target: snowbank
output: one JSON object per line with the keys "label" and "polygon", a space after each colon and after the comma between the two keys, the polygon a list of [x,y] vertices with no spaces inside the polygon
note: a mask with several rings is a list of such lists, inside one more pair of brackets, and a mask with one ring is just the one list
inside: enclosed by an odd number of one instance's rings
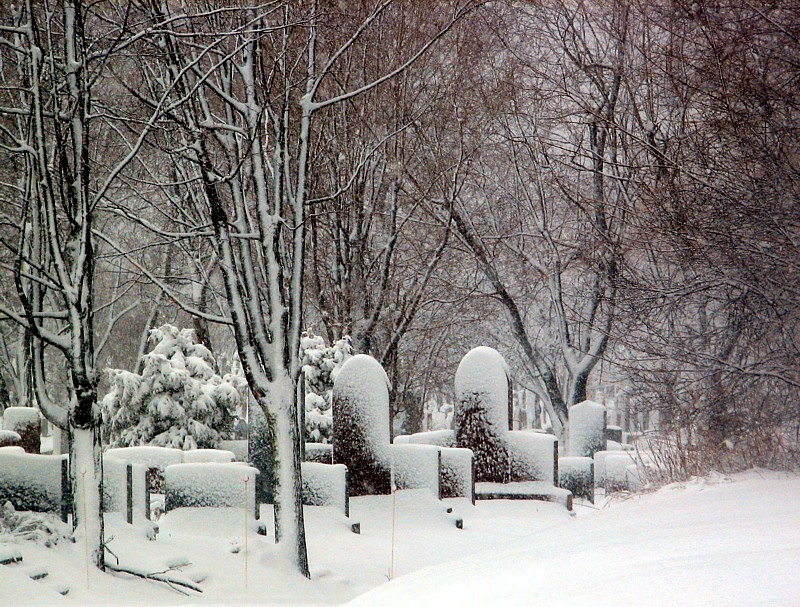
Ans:
{"label": "snowbank", "polygon": [[523,534],[511,543],[476,555],[422,569],[377,588],[348,603],[353,607],[484,606],[615,607],[620,605],[734,607],[797,605],[800,594],[800,521],[795,510],[800,497],[800,478],[763,478],[751,473],[734,482],[697,482],[687,485],[671,485],[654,494],[613,503],[602,511],[579,511],[577,518],[532,535]]}

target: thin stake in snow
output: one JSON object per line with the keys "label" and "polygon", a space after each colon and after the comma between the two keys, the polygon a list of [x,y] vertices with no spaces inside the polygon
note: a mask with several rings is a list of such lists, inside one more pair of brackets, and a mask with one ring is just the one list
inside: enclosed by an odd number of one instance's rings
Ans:
{"label": "thin stake in snow", "polygon": [[244,557],[245,579],[245,589],[248,589],[248,557],[249,553],[248,542],[248,533],[247,535],[248,527],[248,483],[250,479],[249,475],[244,477],[244,532],[245,534],[244,538],[245,548]]}
{"label": "thin stake in snow", "polygon": [[81,472],[82,478],[82,496],[83,514],[84,536],[85,560],[87,589],[90,589],[90,578],[89,555],[89,538],[88,536],[89,532],[86,501],[86,477],[87,471],[84,467]]}
{"label": "thin stake in snow", "polygon": [[397,487],[394,475],[394,468],[392,468],[391,484],[392,498],[392,523],[391,546],[390,568],[389,577],[390,582],[393,578],[394,572],[395,541],[396,533],[396,499]]}

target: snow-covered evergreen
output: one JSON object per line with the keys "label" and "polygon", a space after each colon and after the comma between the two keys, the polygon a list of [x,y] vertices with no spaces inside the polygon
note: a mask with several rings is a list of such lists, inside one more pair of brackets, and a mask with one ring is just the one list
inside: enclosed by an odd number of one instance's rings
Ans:
{"label": "snow-covered evergreen", "polygon": [[332,434],[332,391],[334,381],[341,367],[352,354],[352,348],[349,336],[345,336],[329,347],[323,338],[308,330],[302,334],[300,345],[300,357],[306,384],[305,407],[305,441],[315,443],[330,443]]}
{"label": "snow-covered evergreen", "polygon": [[166,324],[150,332],[150,339],[156,343],[153,351],[143,357],[144,367],[141,375],[126,370],[110,370],[113,388],[102,401],[103,419],[108,432],[107,439],[112,447],[154,445],[181,449],[216,448],[225,433],[231,430],[234,411],[240,402],[245,385],[244,378],[233,373],[220,377],[215,371],[215,363],[212,353],[204,346],[195,342],[192,330],[179,328]]}

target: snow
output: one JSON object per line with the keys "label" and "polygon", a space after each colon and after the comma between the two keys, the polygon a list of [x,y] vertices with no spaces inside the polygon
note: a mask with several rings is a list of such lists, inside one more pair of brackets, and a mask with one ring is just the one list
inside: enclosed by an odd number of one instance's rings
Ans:
{"label": "snow", "polygon": [[17,431],[17,429],[32,425],[38,425],[40,422],[40,415],[38,409],[31,407],[7,407],[3,413],[2,420],[4,430]]}
{"label": "snow", "polygon": [[628,469],[631,465],[635,465],[635,461],[631,452],[615,452],[609,454],[605,457],[604,468],[604,486],[607,492],[628,489]]}
{"label": "snow", "polygon": [[157,468],[163,472],[167,466],[183,462],[184,452],[178,449],[154,446],[137,446],[133,447],[114,448],[106,450],[106,456],[122,460],[141,464],[149,468]]}
{"label": "snow", "polygon": [[533,534],[523,532],[506,546],[418,571],[393,581],[351,602],[352,607],[438,605],[484,605],[525,606],[539,604],[554,607],[581,606],[660,605],[748,606],[797,604],[800,599],[800,520],[794,511],[800,495],[800,478],[750,473],[730,482],[699,481],[669,486],[654,494],[613,503],[606,510],[579,512],[576,519]]}
{"label": "snow", "polygon": [[[342,423],[356,426],[366,439],[375,456],[381,461],[388,463],[390,459],[389,447],[390,439],[388,377],[380,363],[368,355],[360,354],[351,357],[343,364],[334,382],[334,420],[339,416]],[[341,419],[336,405],[346,399],[351,418]]]}
{"label": "snow", "polygon": [[313,462],[302,462],[301,466],[303,485],[303,500],[304,504],[315,506],[334,506],[344,514],[349,511],[347,489],[347,467],[341,464],[328,464]]}
{"label": "snow", "polygon": [[461,403],[471,396],[479,396],[486,411],[487,419],[493,427],[496,433],[504,432],[509,428],[508,415],[508,366],[500,353],[492,348],[481,346],[472,349],[464,356],[457,369],[455,377],[455,386],[456,402]]}
{"label": "snow", "polygon": [[413,444],[394,444],[392,448],[392,460],[395,486],[399,489],[428,489],[437,498],[440,494],[440,456],[441,449],[433,445]]}
{"label": "snow", "polygon": [[205,463],[209,462],[224,463],[228,463],[233,462],[236,458],[235,454],[230,451],[219,449],[196,449],[183,452],[183,461],[186,463]]}
{"label": "snow", "polygon": [[[127,508],[127,462],[114,457],[105,456],[103,463],[103,490],[104,494],[103,505],[105,512],[125,512]],[[146,496],[147,468],[140,464],[132,464],[133,480],[133,503],[134,511],[139,512],[142,517],[146,514]]]}
{"label": "snow", "polygon": [[236,507],[254,509],[257,469],[243,464],[209,463],[185,463],[169,465],[165,470],[165,511],[181,507]]}
{"label": "snow", "polygon": [[[455,447],[455,431],[448,429],[416,433],[408,437],[408,442],[414,444],[423,444],[436,445],[444,447]],[[398,442],[396,438],[394,442]]]}
{"label": "snow", "polygon": [[553,484],[557,481],[555,468],[557,453],[556,447],[558,439],[553,435],[529,431],[510,431],[504,434],[504,438],[509,448],[512,471],[512,479],[516,481],[544,481]]}
{"label": "snow", "polygon": [[442,481],[442,492],[445,497],[463,497],[472,499],[473,489],[473,464],[474,454],[469,448],[441,448]]}
{"label": "snow", "polygon": [[606,410],[603,405],[592,401],[584,401],[569,408],[569,437],[567,455],[577,457],[586,456],[591,457],[594,452],[606,449]]}
{"label": "snow", "polygon": [[[146,525],[127,525],[119,514],[106,515],[107,538],[121,565],[152,573],[177,566],[172,574],[186,580],[199,580],[203,592],[182,596],[164,585],[121,574],[91,572],[88,589],[79,546],[64,541],[49,549],[30,541],[10,546],[24,557],[22,566],[47,567],[50,577],[33,583],[17,565],[0,566],[0,604],[5,606],[68,605],[339,605],[353,599],[352,606],[436,605],[451,606],[511,605],[584,606],[655,605],[754,606],[798,604],[800,597],[800,521],[796,514],[800,485],[799,477],[755,471],[731,478],[717,477],[668,486],[657,492],[604,500],[604,507],[593,508],[576,503],[577,516],[571,518],[561,504],[533,501],[483,500],[473,507],[464,499],[437,500],[426,491],[400,491],[393,495],[352,498],[351,517],[361,522],[361,535],[355,535],[326,507],[305,507],[312,578],[307,581],[285,567],[274,545],[271,508],[263,505],[260,513],[269,535],[257,536],[252,518],[241,508],[183,508],[169,512],[161,520],[157,540],[148,541]],[[66,598],[55,594],[47,579],[72,586]],[[455,528],[455,517],[464,518],[464,530]]]}
{"label": "snow", "polygon": [[236,461],[248,461],[248,440],[222,440],[220,443],[220,449],[232,452],[234,455]]}

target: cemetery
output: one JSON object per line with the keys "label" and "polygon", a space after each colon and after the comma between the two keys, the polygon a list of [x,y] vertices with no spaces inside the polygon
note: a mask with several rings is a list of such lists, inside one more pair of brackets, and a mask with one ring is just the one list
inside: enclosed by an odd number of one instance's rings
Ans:
{"label": "cemetery", "polygon": [[[594,513],[620,497],[635,495],[647,486],[649,455],[607,425],[607,408],[591,400],[571,406],[568,444],[542,429],[512,429],[513,391],[507,365],[497,350],[479,346],[465,355],[456,373],[453,428],[390,437],[388,378],[379,363],[367,355],[345,356],[333,382],[329,442],[306,442],[302,467],[302,494],[312,554],[324,561],[341,549],[384,559],[389,580],[410,565],[399,549],[412,537],[437,537],[448,546],[434,551],[433,564],[461,549],[474,550],[472,533],[482,528],[481,542],[498,542],[492,534],[503,531],[497,515],[517,517],[525,530]],[[250,579],[259,569],[279,566],[270,553],[279,527],[273,514],[272,491],[261,479],[274,479],[277,472],[269,467],[270,458],[248,458],[254,441],[245,437],[220,439],[216,447],[185,449],[152,445],[107,447],[103,454],[103,510],[108,533],[114,538],[108,570],[197,599],[213,588],[218,558],[238,558],[237,575],[224,581],[247,597]],[[6,408],[0,451],[0,503],[4,504],[0,541],[1,580],[26,577],[54,596],[85,598],[99,582],[79,558],[72,568],[85,569],[86,581],[65,580],[54,562],[18,539],[26,536],[31,546],[69,547],[74,506],[70,486],[68,454],[55,453],[53,438],[41,436],[43,420],[36,409]],[[29,536],[13,531],[10,522],[31,519]],[[212,546],[211,571],[198,567],[205,546]],[[413,571],[426,560],[415,552]],[[164,566],[148,564],[149,553]],[[178,545],[184,553],[169,556]],[[350,596],[337,587],[335,596]],[[324,551],[316,544],[324,537]]]}

